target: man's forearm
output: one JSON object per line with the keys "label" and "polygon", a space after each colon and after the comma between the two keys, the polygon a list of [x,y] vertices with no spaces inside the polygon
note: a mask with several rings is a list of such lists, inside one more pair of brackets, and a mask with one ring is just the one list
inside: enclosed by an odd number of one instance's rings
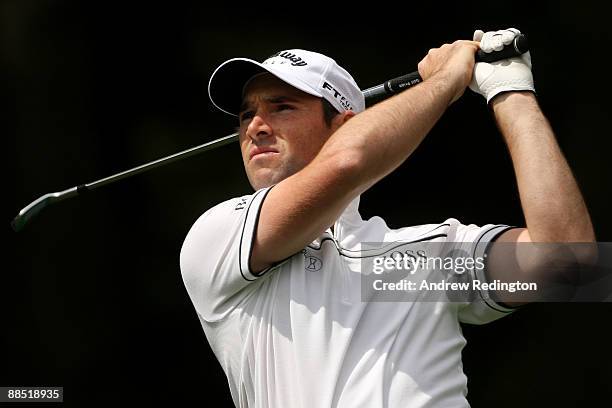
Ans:
{"label": "man's forearm", "polygon": [[558,145],[549,123],[541,111],[534,95],[529,92],[513,92],[498,96],[491,102],[497,123],[509,149],[517,179],[521,203],[530,237],[533,242],[577,242],[594,241],[595,237],[589,214],[581,193],[569,167]]}

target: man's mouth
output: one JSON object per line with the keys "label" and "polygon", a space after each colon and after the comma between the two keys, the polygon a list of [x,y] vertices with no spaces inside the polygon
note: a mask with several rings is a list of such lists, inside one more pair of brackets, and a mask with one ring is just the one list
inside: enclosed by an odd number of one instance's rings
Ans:
{"label": "man's mouth", "polygon": [[249,155],[249,160],[250,160],[257,156],[270,156],[274,154],[278,154],[278,150],[275,149],[270,147],[254,147],[256,148],[252,149]]}

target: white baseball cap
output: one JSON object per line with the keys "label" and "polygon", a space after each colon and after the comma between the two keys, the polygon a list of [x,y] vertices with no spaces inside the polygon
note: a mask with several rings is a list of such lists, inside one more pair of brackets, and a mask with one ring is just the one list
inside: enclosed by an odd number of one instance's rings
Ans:
{"label": "white baseball cap", "polygon": [[268,72],[294,87],[311,95],[324,98],[339,112],[351,110],[357,113],[365,110],[365,100],[362,92],[350,74],[332,59],[319,53],[298,49],[291,49],[278,52],[261,63],[247,58],[234,58],[224,62],[215,70],[210,79],[208,87],[209,96],[212,102],[217,108],[226,113],[237,116],[239,112],[245,86],[253,77],[264,72]]}

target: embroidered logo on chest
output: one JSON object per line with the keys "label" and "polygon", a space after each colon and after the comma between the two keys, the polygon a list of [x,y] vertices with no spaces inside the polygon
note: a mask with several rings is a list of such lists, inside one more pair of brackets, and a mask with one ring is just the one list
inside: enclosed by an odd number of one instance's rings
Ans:
{"label": "embroidered logo on chest", "polygon": [[312,254],[311,252],[307,250],[303,250],[302,252],[304,257],[304,269],[309,272],[315,272],[321,270],[323,264],[321,259],[313,255]]}

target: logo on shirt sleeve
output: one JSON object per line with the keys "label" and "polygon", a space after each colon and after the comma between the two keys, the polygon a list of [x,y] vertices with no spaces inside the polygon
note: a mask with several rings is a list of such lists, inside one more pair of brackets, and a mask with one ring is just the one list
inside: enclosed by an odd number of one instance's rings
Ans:
{"label": "logo on shirt sleeve", "polygon": [[239,201],[234,209],[235,210],[241,210],[245,208],[248,200],[246,197],[241,197],[239,200]]}

